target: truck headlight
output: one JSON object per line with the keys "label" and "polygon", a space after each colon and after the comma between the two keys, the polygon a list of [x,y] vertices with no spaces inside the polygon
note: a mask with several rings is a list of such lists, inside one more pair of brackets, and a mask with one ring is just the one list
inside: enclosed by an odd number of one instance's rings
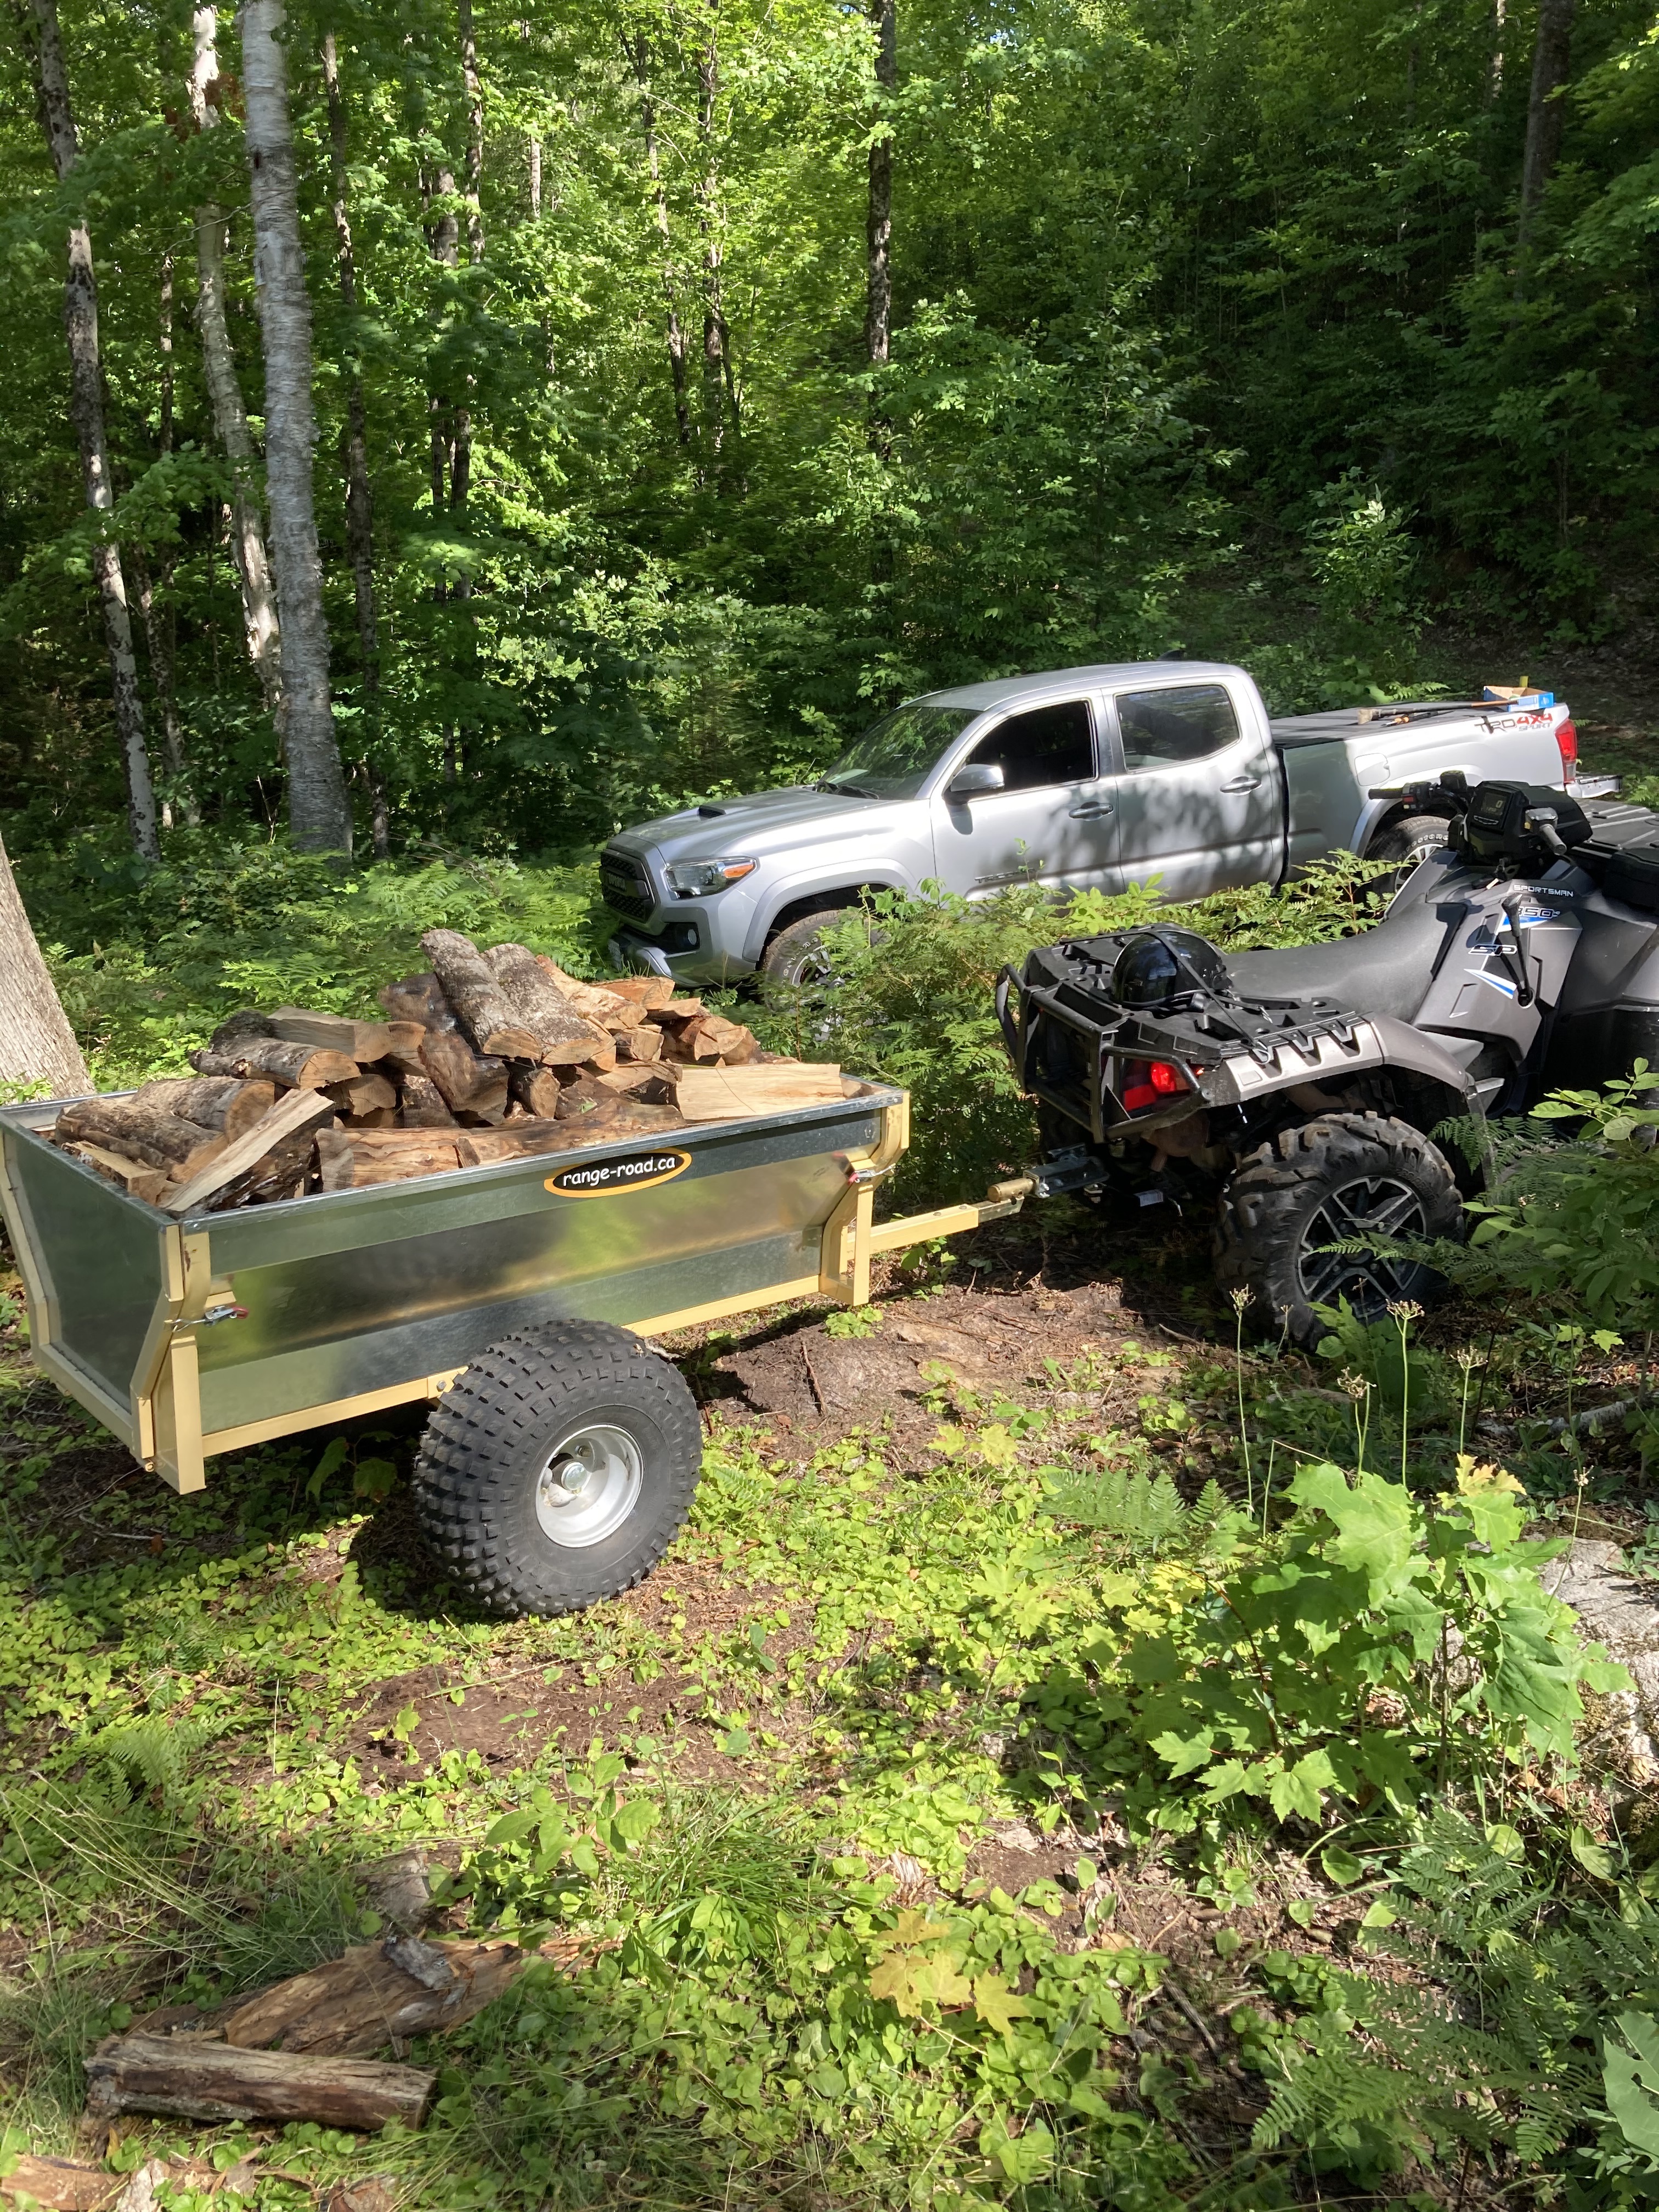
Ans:
{"label": "truck headlight", "polygon": [[731,858],[720,860],[671,865],[665,871],[669,883],[678,896],[704,896],[722,890],[755,871],[758,862],[753,858]]}

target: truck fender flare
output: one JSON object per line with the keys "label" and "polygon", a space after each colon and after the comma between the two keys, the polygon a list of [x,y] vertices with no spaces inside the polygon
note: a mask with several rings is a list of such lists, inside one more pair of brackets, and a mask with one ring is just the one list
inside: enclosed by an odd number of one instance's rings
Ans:
{"label": "truck fender flare", "polygon": [[839,898],[842,904],[853,904],[864,890],[891,890],[908,893],[914,887],[889,868],[860,872],[849,882],[847,872],[822,872],[790,879],[776,886],[751,921],[743,957],[757,966],[780,915],[789,907],[816,897]]}
{"label": "truck fender flare", "polygon": [[[1364,858],[1371,842],[1401,811],[1404,792],[1394,792],[1382,798],[1368,798],[1358,817],[1349,841],[1351,849]],[[1468,764],[1455,763],[1444,763],[1411,779],[1413,782],[1437,781],[1446,774],[1462,772],[1470,779],[1472,786],[1482,780],[1482,772]]]}

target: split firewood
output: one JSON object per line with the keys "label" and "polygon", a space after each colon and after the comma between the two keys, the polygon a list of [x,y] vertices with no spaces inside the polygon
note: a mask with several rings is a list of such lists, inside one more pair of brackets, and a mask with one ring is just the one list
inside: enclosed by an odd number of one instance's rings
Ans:
{"label": "split firewood", "polygon": [[562,1085],[557,1075],[550,1067],[518,1064],[510,1072],[509,1082],[512,1098],[526,1114],[537,1118],[556,1118]]}
{"label": "split firewood", "polygon": [[398,1093],[398,1117],[402,1126],[412,1128],[454,1127],[454,1117],[436,1084],[424,1072],[411,1072],[400,1074]]}
{"label": "split firewood", "polygon": [[276,1085],[270,1079],[244,1080],[233,1077],[163,1079],[143,1085],[135,1095],[135,1103],[158,1107],[221,1133],[232,1142],[256,1123],[276,1101]]}
{"label": "split firewood", "polygon": [[154,1206],[169,1183],[169,1171],[164,1168],[149,1166],[94,1144],[76,1142],[65,1147],[72,1156],[81,1158],[106,1179],[116,1183],[130,1195]]}
{"label": "split firewood", "polygon": [[690,1022],[701,1019],[705,1011],[702,1000],[694,997],[672,997],[649,1009],[649,1019],[671,1033],[676,1033]]}
{"label": "split firewood", "polygon": [[538,1034],[524,1021],[487,960],[467,938],[454,931],[433,928],[420,939],[461,1027],[481,1054],[533,1060],[542,1057]]}
{"label": "split firewood", "polygon": [[359,1118],[379,1110],[390,1110],[397,1105],[398,1094],[391,1081],[381,1074],[366,1071],[340,1083],[328,1085],[325,1093],[342,1114]]}
{"label": "split firewood", "polygon": [[556,1119],[563,1121],[584,1120],[596,1127],[621,1112],[620,1097],[592,1078],[585,1077],[561,1089],[555,1108]]}
{"label": "split firewood", "polygon": [[283,2052],[324,2056],[366,2056],[392,2041],[454,2028],[474,2016],[510,1985],[531,1962],[531,1954],[504,1941],[427,1942],[416,1935],[398,1933],[378,1943],[354,1947],[340,1958],[276,1985],[224,2017],[226,2045],[245,2050],[276,2045]]}
{"label": "split firewood", "polygon": [[685,1066],[680,1072],[676,1097],[680,1113],[690,1122],[777,1113],[842,1101],[845,1094],[839,1066],[832,1064],[760,1065],[728,1068]]}
{"label": "split firewood", "polygon": [[477,1164],[477,1156],[460,1132],[391,1129],[369,1131],[329,1129],[319,1132],[317,1139],[320,1188],[326,1193],[456,1172],[460,1167]]}
{"label": "split firewood", "polygon": [[744,1065],[754,1060],[760,1051],[758,1042],[749,1029],[720,1016],[706,1012],[698,1026],[700,1038],[714,1046],[717,1056],[728,1066]]}
{"label": "split firewood", "polygon": [[408,976],[382,987],[376,995],[379,1002],[395,1022],[413,1023],[425,1029],[447,1030],[457,1027],[456,1017],[436,975],[428,972]]}
{"label": "split firewood", "polygon": [[663,1006],[672,1000],[677,987],[672,978],[650,975],[608,979],[605,988],[612,995],[629,999],[648,1012]]}
{"label": "split firewood", "polygon": [[678,1066],[672,1064],[647,1064],[620,1066],[614,1071],[594,1077],[595,1083],[634,1103],[674,1106],[677,1103]]}
{"label": "split firewood", "polygon": [[278,1188],[286,1190],[289,1162],[296,1158],[301,1173],[308,1159],[312,1131],[333,1118],[334,1107],[325,1093],[297,1090],[289,1094],[255,1127],[188,1179],[179,1178],[162,1200],[166,1211],[179,1215],[217,1196],[222,1205],[232,1202],[232,1186],[245,1176],[251,1185],[270,1186],[274,1179]]}
{"label": "split firewood", "polygon": [[275,1038],[248,1037],[234,1043],[227,1051],[209,1048],[191,1053],[191,1064],[201,1074],[212,1076],[268,1077],[283,1087],[319,1091],[331,1084],[347,1081],[360,1072],[352,1057],[331,1048],[320,1048]]}
{"label": "split firewood", "polygon": [[538,1051],[527,1055],[550,1064],[568,1064],[586,1060],[595,1048],[609,1046],[608,1032],[579,1010],[551,979],[541,961],[520,944],[505,943],[491,947],[484,957],[501,991],[517,1018],[538,1041]]}
{"label": "split firewood", "polygon": [[275,1010],[270,1017],[272,1033],[280,1039],[338,1051],[362,1065],[384,1059],[392,1048],[388,1024],[364,1021],[299,1008],[283,1007]]}
{"label": "split firewood", "polygon": [[665,1032],[653,1023],[645,1021],[632,1030],[613,1029],[611,1034],[618,1063],[653,1063],[661,1058],[665,1039]]}
{"label": "split firewood", "polygon": [[586,1117],[562,1121],[517,1121],[499,1130],[469,1132],[467,1140],[480,1165],[550,1153],[573,1152],[639,1137],[653,1136],[664,1129],[680,1127],[682,1118],[672,1108],[640,1104],[629,1098],[617,1115],[595,1127]]}
{"label": "split firewood", "polygon": [[538,964],[560,993],[577,1012],[604,1026],[634,1027],[644,1020],[644,1008],[638,1001],[613,989],[610,983],[591,984],[570,975],[547,956],[537,956]]}
{"label": "split firewood", "polygon": [[[382,1065],[401,1073],[422,1073],[421,1049],[428,1032],[426,1026],[414,1021],[392,1020],[386,1024],[391,1042],[382,1059]],[[448,1024],[434,1024],[434,1028],[453,1027],[453,1022]]]}
{"label": "split firewood", "polygon": [[609,1034],[602,1031],[599,1033],[600,1041],[590,1046],[580,1065],[580,1071],[585,1073],[610,1072],[617,1065],[617,1050]]}
{"label": "split firewood", "polygon": [[134,1099],[94,1098],[74,1103],[60,1112],[53,1133],[58,1143],[88,1142],[149,1166],[191,1176],[227,1151],[225,1136],[160,1109],[142,1106]]}
{"label": "split firewood", "polygon": [[706,1018],[700,1016],[683,1023],[676,1029],[665,1030],[664,1059],[688,1065],[713,1064],[721,1057],[720,1045],[709,1036]]}
{"label": "split firewood", "polygon": [[323,2057],[247,2049],[194,2035],[165,2036],[131,2035],[106,2038],[87,2061],[88,2113],[100,2123],[131,2112],[213,2122],[315,2122],[331,2127],[374,2133],[394,2119],[410,2128],[420,2126],[437,2079],[434,2070],[350,2057]]}
{"label": "split firewood", "polygon": [[471,1112],[486,1115],[497,1109],[504,1113],[507,1099],[507,1068],[502,1059],[477,1055],[459,1030],[428,1031],[422,1048],[422,1066],[453,1113]]}

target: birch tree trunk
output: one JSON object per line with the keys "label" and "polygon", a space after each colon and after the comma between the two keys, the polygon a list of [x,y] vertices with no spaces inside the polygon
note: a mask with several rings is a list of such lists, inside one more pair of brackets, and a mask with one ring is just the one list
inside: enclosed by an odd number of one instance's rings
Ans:
{"label": "birch tree trunk", "polygon": [[662,249],[662,286],[666,305],[666,337],[678,441],[683,448],[691,444],[691,427],[687,393],[687,348],[685,332],[679,318],[667,197],[660,170],[656,108],[649,76],[649,46],[642,32],[625,48],[639,88],[641,122],[656,222]]}
{"label": "birch tree trunk", "polygon": [[[362,684],[368,739],[363,766],[370,795],[372,847],[377,858],[389,854],[389,823],[384,781],[378,769],[379,703],[378,617],[374,574],[373,501],[367,453],[366,411],[361,370],[354,351],[348,373],[346,447],[346,522],[357,623]],[[332,170],[332,201],[341,297],[348,313],[355,314],[359,302],[348,204],[348,144],[344,105],[340,86],[335,33],[325,33],[321,49],[329,110]]]}
{"label": "birch tree trunk", "polygon": [[872,366],[885,366],[890,357],[891,311],[891,228],[892,142],[886,112],[887,100],[896,83],[896,0],[874,0],[872,20],[876,34],[875,78],[880,100],[877,125],[880,135],[872,138],[868,155],[866,308],[865,335],[867,356]]}
{"label": "birch tree trunk", "polygon": [[266,476],[278,611],[283,641],[284,714],[290,832],[299,849],[351,851],[352,822],[331,709],[328,637],[322,601],[322,574],[313,501],[314,423],[310,312],[299,228],[295,167],[283,45],[283,0],[244,0],[240,18],[246,139],[250,160],[256,270],[265,366]]}
{"label": "birch tree trunk", "polygon": [[[280,629],[258,492],[258,465],[228,326],[223,259],[227,218],[222,208],[208,202],[196,211],[198,288],[198,319],[203,349],[204,365],[217,436],[232,466],[231,535],[233,557],[239,578],[246,650],[260,684],[263,702],[281,732],[282,699]],[[216,53],[216,8],[208,5],[197,8],[192,15],[195,52],[189,89],[192,115],[198,131],[210,129],[219,121],[220,78]]]}
{"label": "birch tree trunk", "polygon": [[[92,549],[92,566],[99,592],[112,675],[116,727],[123,754],[132,845],[141,859],[160,860],[157,819],[125,583],[118,546],[101,524]],[[70,410],[80,452],[88,505],[100,516],[107,515],[114,504],[104,416],[96,289],[89,232],[84,222],[74,224],[69,234],[64,313],[71,371]],[[66,180],[78,161],[78,142],[70,97],[55,0],[31,0],[33,57],[36,64],[40,118],[58,181]]]}
{"label": "birch tree trunk", "polygon": [[88,1093],[93,1088],[78,1043],[64,1014],[20,896],[3,845],[0,842],[0,1081],[27,1084],[43,1080],[55,1097]]}

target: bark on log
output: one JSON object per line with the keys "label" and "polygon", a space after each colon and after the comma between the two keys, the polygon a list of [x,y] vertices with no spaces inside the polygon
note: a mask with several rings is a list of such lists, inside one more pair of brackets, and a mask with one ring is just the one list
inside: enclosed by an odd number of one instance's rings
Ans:
{"label": "bark on log", "polygon": [[453,1113],[504,1111],[507,1098],[507,1069],[500,1058],[477,1055],[458,1029],[428,1031],[422,1048],[422,1068]]}
{"label": "bark on log", "polygon": [[246,1041],[258,1038],[270,1038],[275,1035],[269,1016],[257,1008],[238,1009],[216,1027],[210,1039],[208,1048],[216,1053],[228,1053]]}
{"label": "bark on log", "polygon": [[[285,1190],[308,1164],[313,1132],[319,1125],[331,1121],[335,1108],[325,1093],[309,1089],[295,1091],[281,1100],[258,1124],[188,1180],[181,1176],[163,1201],[166,1211],[179,1215],[215,1198],[221,1207],[252,1193],[256,1184],[264,1192]],[[234,1188],[245,1177],[249,1187],[245,1193]]]}
{"label": "bark on log", "polygon": [[415,1022],[428,1029],[453,1030],[457,1026],[456,1018],[436,975],[427,971],[386,984],[376,994],[378,1000],[394,1021]]}
{"label": "bark on log", "polygon": [[106,2038],[87,2062],[88,2112],[100,2121],[131,2112],[210,2121],[309,2122],[362,2132],[375,2132],[394,2118],[408,2127],[419,2127],[437,2078],[433,2070],[349,2057],[321,2057],[245,2049],[195,2036],[131,2036]]}
{"label": "bark on log", "polygon": [[392,1048],[392,1041],[388,1024],[364,1021],[294,1007],[275,1009],[270,1018],[272,1033],[279,1038],[319,1048],[335,1049],[361,1064],[369,1064],[386,1057]]}
{"label": "bark on log", "polygon": [[533,1060],[541,1057],[540,1039],[525,1023],[488,962],[471,942],[457,932],[435,928],[422,934],[421,944],[464,1030],[481,1054]]}
{"label": "bark on log", "polygon": [[27,1083],[44,1079],[53,1096],[70,1096],[88,1092],[93,1088],[81,1050],[64,1012],[16,886],[3,845],[0,842],[0,1079]]}
{"label": "bark on log", "polygon": [[410,1128],[453,1128],[455,1121],[437,1085],[424,1073],[406,1073],[400,1077],[399,1110],[402,1125]]}
{"label": "bark on log", "polygon": [[256,1124],[275,1103],[277,1088],[272,1080],[202,1077],[189,1079],[164,1079],[143,1085],[136,1094],[135,1103],[164,1109],[222,1134],[232,1143]]}
{"label": "bark on log", "polygon": [[69,1145],[66,1149],[134,1197],[151,1205],[156,1204],[169,1182],[169,1171],[163,1168],[149,1166],[94,1144],[78,1142]]}
{"label": "bark on log", "polygon": [[580,1062],[609,1042],[608,1033],[577,1009],[547,973],[542,962],[521,945],[505,943],[491,947],[483,958],[514,1018],[538,1041],[538,1050],[527,1056],[551,1063]]}
{"label": "bark on log", "polygon": [[0,2181],[0,2195],[9,2198],[27,2197],[33,2204],[51,2208],[51,2212],[109,2212],[132,2178],[65,2160],[21,2154]]}
{"label": "bark on log", "polygon": [[193,1066],[204,1075],[267,1076],[283,1087],[312,1091],[352,1079],[360,1073],[356,1060],[345,1054],[271,1037],[248,1037],[224,1050],[198,1050],[190,1055]]}
{"label": "bark on log", "polygon": [[227,1151],[226,1137],[174,1115],[129,1100],[96,1098],[71,1103],[61,1111],[53,1133],[58,1143],[88,1142],[147,1164],[191,1176]]}
{"label": "bark on log", "polygon": [[283,2052],[346,2057],[369,2054],[395,2039],[453,2029],[475,2015],[511,1984],[530,1962],[530,1954],[505,1941],[427,1942],[415,1936],[395,1933],[383,1942],[353,1947],[339,1958],[262,1992],[224,2019],[226,2044],[242,2049],[276,2044]]}

